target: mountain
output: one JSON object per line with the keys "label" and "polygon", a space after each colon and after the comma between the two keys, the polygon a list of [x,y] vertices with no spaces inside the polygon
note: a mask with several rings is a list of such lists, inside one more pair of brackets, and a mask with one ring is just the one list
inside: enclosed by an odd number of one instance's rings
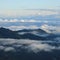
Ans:
{"label": "mountain", "polygon": [[25,35],[30,34],[31,34],[41,37],[47,37],[49,34],[43,30],[41,29],[25,29],[21,30],[15,31],[16,32],[20,35],[22,35],[27,34]]}
{"label": "mountain", "polygon": [[51,34],[48,33],[41,29],[26,29],[15,31],[14,31],[1,27],[0,30],[0,38],[6,38],[19,39],[25,39],[38,40],[50,40],[51,38],[51,40],[55,38],[56,36],[57,38],[57,35]]}
{"label": "mountain", "polygon": [[16,39],[21,37],[16,33],[15,33],[12,31],[8,29],[1,27],[0,30],[0,38],[15,38]]}

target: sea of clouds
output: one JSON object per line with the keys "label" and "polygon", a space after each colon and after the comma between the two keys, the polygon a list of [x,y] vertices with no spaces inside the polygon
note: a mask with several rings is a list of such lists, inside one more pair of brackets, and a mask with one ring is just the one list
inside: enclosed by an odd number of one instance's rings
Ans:
{"label": "sea of clouds", "polygon": [[[59,40],[58,41],[38,41],[38,40],[29,40],[29,39],[25,39],[23,40],[23,39],[18,39],[18,40],[17,39],[0,39],[0,51],[4,51],[4,52],[18,52],[21,51],[23,49],[23,52],[25,50],[26,52],[34,52],[34,53],[37,53],[42,51],[45,51],[45,52],[52,52],[53,50],[60,50],[60,45],[59,46],[51,45],[50,44],[53,44],[56,43],[56,44],[60,44],[60,41]],[[49,43],[51,43],[49,44]]]}

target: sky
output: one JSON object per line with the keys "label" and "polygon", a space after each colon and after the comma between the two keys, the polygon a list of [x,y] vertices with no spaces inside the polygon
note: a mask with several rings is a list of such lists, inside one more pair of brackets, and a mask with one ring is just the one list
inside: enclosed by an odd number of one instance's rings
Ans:
{"label": "sky", "polygon": [[59,9],[60,5],[60,0],[0,0],[0,10],[6,10],[4,9],[8,10],[12,9],[10,10],[21,9]]}
{"label": "sky", "polygon": [[[29,10],[39,10],[39,9],[54,9],[54,10],[60,10],[60,0],[0,0],[0,15],[8,15],[9,16],[9,15],[20,15],[20,14],[23,14],[23,15],[27,13],[30,12]],[[27,12],[23,10],[28,10]],[[31,12],[31,13],[33,13]],[[34,12],[35,13],[35,12]],[[30,13],[29,13],[30,14]]]}

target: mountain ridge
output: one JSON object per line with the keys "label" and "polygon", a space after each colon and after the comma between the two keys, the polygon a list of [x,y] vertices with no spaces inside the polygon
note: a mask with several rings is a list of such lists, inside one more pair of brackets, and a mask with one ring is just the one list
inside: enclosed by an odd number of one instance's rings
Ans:
{"label": "mountain ridge", "polygon": [[[5,38],[18,39],[25,39],[38,40],[42,40],[53,39],[55,35],[56,38],[56,35],[52,34],[50,34],[41,29],[26,29],[15,31],[13,31],[9,29],[1,27],[0,30],[0,38]],[[24,34],[21,34],[22,33]]]}

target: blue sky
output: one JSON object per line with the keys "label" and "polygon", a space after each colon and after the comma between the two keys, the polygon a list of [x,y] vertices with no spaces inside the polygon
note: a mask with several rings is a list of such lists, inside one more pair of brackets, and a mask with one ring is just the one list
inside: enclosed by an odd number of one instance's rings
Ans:
{"label": "blue sky", "polygon": [[21,9],[59,9],[60,5],[60,0],[0,0],[0,10],[9,10],[12,9],[10,10]]}

